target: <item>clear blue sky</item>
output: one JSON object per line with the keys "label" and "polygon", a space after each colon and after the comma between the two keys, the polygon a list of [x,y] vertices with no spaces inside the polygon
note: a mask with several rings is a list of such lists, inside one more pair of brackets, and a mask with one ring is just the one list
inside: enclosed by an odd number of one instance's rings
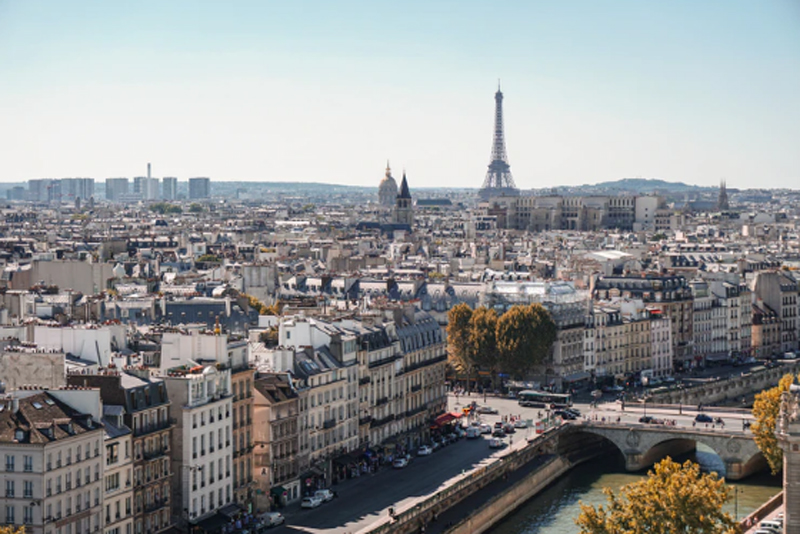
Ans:
{"label": "clear blue sky", "polygon": [[208,176],[217,180],[314,181],[377,186],[388,157],[397,177],[405,166],[411,186],[481,186],[489,162],[496,81],[501,77],[505,100],[507,151],[519,188],[588,183],[637,176],[710,185],[725,177],[730,187],[800,187],[800,2],[796,0],[551,1],[547,2],[431,1],[92,1],[0,0],[0,182],[45,177],[105,177],[142,175],[150,161],[155,176]]}

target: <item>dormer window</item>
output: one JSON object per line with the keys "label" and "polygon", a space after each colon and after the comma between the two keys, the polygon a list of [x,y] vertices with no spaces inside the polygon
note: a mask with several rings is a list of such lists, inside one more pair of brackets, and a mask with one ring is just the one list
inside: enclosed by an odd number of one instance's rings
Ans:
{"label": "dormer window", "polygon": [[16,430],[15,431],[15,440],[19,442],[21,442],[25,441],[26,436],[26,432],[24,430],[18,429]]}

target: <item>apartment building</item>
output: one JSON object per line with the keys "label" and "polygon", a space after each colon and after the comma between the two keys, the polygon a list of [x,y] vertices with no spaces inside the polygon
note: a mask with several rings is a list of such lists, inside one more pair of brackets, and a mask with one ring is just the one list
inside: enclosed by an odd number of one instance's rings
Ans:
{"label": "apartment building", "polygon": [[185,365],[169,369],[162,378],[171,399],[170,416],[175,422],[172,438],[172,458],[177,470],[171,488],[174,498],[172,502],[173,516],[180,517],[184,526],[198,525],[215,515],[227,505],[233,504],[232,445],[232,412],[231,373],[228,367],[219,365]]}
{"label": "apartment building", "polygon": [[693,347],[693,299],[691,289],[684,276],[665,276],[643,275],[638,277],[634,276],[601,276],[592,280],[592,298],[596,300],[611,300],[619,298],[636,299],[641,300],[649,307],[660,309],[671,320],[675,368],[679,370],[697,367]]}
{"label": "apartment building", "polygon": [[99,388],[104,407],[121,406],[122,423],[132,430],[131,445],[133,452],[133,534],[155,534],[169,528],[172,524],[170,491],[173,472],[170,458],[172,426],[169,414],[171,404],[165,384],[161,379],[151,376],[150,369],[129,367],[124,371],[114,368],[100,368],[96,370],[69,374],[67,380],[68,385]]}
{"label": "apartment building", "polygon": [[299,396],[293,388],[289,373],[271,373],[256,379],[254,388],[255,476],[257,491],[254,499],[256,511],[262,512],[297,501],[302,497],[299,475],[301,466],[299,427]]}
{"label": "apartment building", "polygon": [[657,377],[671,376],[673,372],[673,345],[671,337],[672,331],[669,317],[663,316],[660,310],[656,309],[650,309],[650,328],[651,350],[651,363],[650,368]]}
{"label": "apartment building", "polygon": [[798,339],[800,339],[800,318],[798,318],[798,306],[800,291],[797,281],[792,274],[787,271],[764,271],[756,273],[753,283],[753,292],[760,301],[778,314],[780,322],[781,352],[792,352],[798,349]]}
{"label": "apartment building", "polygon": [[133,458],[132,431],[124,423],[124,407],[111,405],[103,408],[103,422],[105,429],[104,454],[104,481],[103,488],[104,530],[105,534],[133,534],[134,501],[133,484]]}
{"label": "apartment building", "polygon": [[230,371],[232,398],[232,463],[234,502],[246,506],[253,498],[253,385],[255,370],[249,365],[246,340],[239,335],[222,334],[218,325],[212,330],[195,330],[189,331],[175,329],[162,334],[161,370],[176,366],[212,365]]}
{"label": "apartment building", "polygon": [[104,437],[104,428],[100,420],[99,393],[95,390],[76,390],[66,389],[47,391],[25,389],[12,394],[10,399],[0,401],[0,458],[4,460],[3,481],[0,496],[0,517],[4,525],[25,527],[26,532],[34,534],[59,534],[93,532],[102,528],[102,464],[101,447]]}
{"label": "apartment building", "polygon": [[401,431],[405,437],[404,441],[407,448],[415,448],[429,440],[429,422],[447,410],[447,400],[445,388],[445,375],[447,358],[445,336],[438,322],[427,312],[416,310],[412,307],[407,307],[395,316],[394,323],[403,359],[400,392],[401,390],[403,416]]}

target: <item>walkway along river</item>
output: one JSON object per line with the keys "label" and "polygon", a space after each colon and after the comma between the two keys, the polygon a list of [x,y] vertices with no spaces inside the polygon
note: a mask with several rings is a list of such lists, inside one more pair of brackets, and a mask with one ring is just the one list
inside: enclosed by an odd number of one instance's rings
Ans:
{"label": "walkway along river", "polygon": [[[616,491],[623,485],[639,480],[646,475],[646,471],[639,473],[626,473],[624,461],[620,455],[615,464],[607,458],[591,460],[576,467],[526,503],[490,530],[490,534],[574,534],[580,531],[574,522],[580,512],[579,501],[592,505],[605,504],[605,497],[602,492],[604,487],[610,487]],[[737,512],[740,518],[750,513],[782,489],[780,476],[773,477],[767,473],[760,473],[732,485],[735,493],[725,510],[733,514]],[[719,457],[702,444],[698,444],[696,452],[676,460],[692,459],[700,464],[703,470],[721,472],[725,467]]]}

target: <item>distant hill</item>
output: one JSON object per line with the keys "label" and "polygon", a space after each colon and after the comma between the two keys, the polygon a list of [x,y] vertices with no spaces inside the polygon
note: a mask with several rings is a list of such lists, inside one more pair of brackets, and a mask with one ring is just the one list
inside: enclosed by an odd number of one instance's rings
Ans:
{"label": "distant hill", "polygon": [[640,191],[651,191],[655,189],[670,191],[678,191],[708,189],[714,189],[712,188],[686,184],[682,182],[671,182],[659,179],[627,178],[623,179],[595,184],[593,187],[612,189]]}

